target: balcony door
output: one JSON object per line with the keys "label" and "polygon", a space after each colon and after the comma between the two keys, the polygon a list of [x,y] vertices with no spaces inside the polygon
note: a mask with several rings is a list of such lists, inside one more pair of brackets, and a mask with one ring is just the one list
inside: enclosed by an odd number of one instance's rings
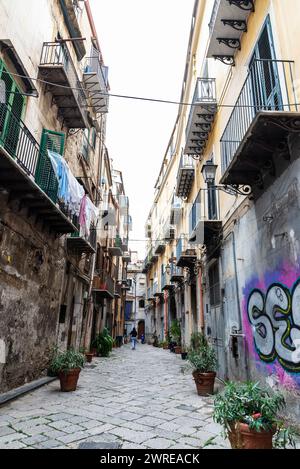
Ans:
{"label": "balcony door", "polygon": [[255,47],[253,55],[250,62],[250,74],[252,87],[254,106],[256,112],[263,110],[277,111],[283,109],[279,75],[277,65],[271,25],[269,16],[266,21],[259,39]]}
{"label": "balcony door", "polygon": [[5,142],[5,148],[11,156],[15,156],[16,151],[19,139],[20,127],[20,122],[22,118],[25,107],[25,97],[23,96],[21,91],[12,77],[8,72],[2,61],[0,59],[0,79],[4,82],[5,86],[6,104],[0,104],[0,137],[3,142]]}

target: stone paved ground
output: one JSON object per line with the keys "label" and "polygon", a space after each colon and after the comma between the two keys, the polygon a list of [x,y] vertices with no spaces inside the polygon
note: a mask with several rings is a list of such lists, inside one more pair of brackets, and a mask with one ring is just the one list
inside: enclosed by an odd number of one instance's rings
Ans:
{"label": "stone paved ground", "polygon": [[123,448],[181,448],[200,449],[207,441],[214,437],[212,444],[206,448],[224,448],[230,445],[220,436],[221,428],[212,421],[212,398],[202,398],[197,395],[195,385],[190,373],[182,373],[181,368],[187,364],[179,356],[158,348],[139,344],[136,351],[132,351],[129,345],[114,350],[110,358],[96,358],[91,365],[87,365],[81,372],[77,391],[72,393],[63,393],[59,391],[59,382],[55,381],[0,408],[0,448],[35,448],[39,449],[52,448],[77,448],[81,442],[121,442]]}

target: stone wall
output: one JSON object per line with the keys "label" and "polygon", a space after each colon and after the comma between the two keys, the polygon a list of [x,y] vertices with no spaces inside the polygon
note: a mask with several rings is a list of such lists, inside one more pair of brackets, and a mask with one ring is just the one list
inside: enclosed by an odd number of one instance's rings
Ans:
{"label": "stone wall", "polygon": [[0,195],[0,339],[3,351],[0,366],[0,392],[16,387],[41,376],[46,370],[49,357],[49,351],[56,341],[56,332],[60,300],[61,287],[65,265],[64,250],[58,238],[51,237],[40,230],[37,225],[32,225],[30,219],[26,218],[22,212],[18,212],[16,207],[9,207],[7,197],[2,191]]}

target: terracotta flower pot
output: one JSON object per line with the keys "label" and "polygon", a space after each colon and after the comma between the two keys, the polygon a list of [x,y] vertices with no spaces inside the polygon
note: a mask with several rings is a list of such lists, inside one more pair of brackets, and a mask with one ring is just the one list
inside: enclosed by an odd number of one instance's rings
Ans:
{"label": "terracotta flower pot", "polygon": [[97,356],[97,348],[92,348],[91,351],[92,354],[93,352],[93,356]]}
{"label": "terracotta flower pot", "polygon": [[235,423],[231,423],[230,425],[229,423],[230,429],[230,431],[228,431],[228,438],[230,442],[232,449],[241,449],[242,447],[242,442],[241,433],[236,429],[236,425]]}
{"label": "terracotta flower pot", "polygon": [[61,391],[66,392],[75,391],[76,389],[79,376],[79,374],[81,370],[80,368],[76,368],[65,372],[59,372],[58,376],[60,380]]}
{"label": "terracotta flower pot", "polygon": [[272,449],[273,445],[272,444],[272,438],[276,431],[276,428],[269,431],[262,431],[260,432],[250,429],[248,424],[238,422],[237,427],[237,431],[240,433],[242,442],[241,449]]}
{"label": "terracotta flower pot", "polygon": [[175,346],[174,348],[175,354],[181,354],[181,346]]}
{"label": "terracotta flower pot", "polygon": [[93,353],[85,353],[86,361],[89,363],[93,362],[92,361],[92,359],[94,355]]}
{"label": "terracotta flower pot", "polygon": [[214,389],[214,385],[216,374],[215,372],[211,372],[203,373],[198,371],[194,371],[193,374],[194,379],[196,384],[198,395],[202,396],[206,396],[212,394],[213,394]]}

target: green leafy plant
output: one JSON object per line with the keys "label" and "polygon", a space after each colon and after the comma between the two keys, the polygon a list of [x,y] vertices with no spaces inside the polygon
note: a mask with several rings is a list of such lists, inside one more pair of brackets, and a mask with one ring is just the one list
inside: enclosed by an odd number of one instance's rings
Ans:
{"label": "green leafy plant", "polygon": [[102,356],[104,357],[108,357],[113,347],[114,341],[109,332],[107,328],[104,328],[102,332],[97,335],[92,344],[93,347],[97,349],[97,353]]}
{"label": "green leafy plant", "polygon": [[247,423],[250,429],[258,431],[268,431],[274,429],[278,413],[285,407],[285,399],[281,393],[272,393],[268,390],[261,388],[259,383],[249,382],[244,383],[228,382],[223,392],[216,396],[214,403],[214,412],[213,417],[214,421],[222,425],[225,431],[225,433],[232,430],[233,426],[238,422]]}
{"label": "green leafy plant", "polygon": [[203,345],[197,349],[191,348],[188,354],[188,360],[190,364],[193,368],[196,371],[204,373],[212,372],[216,371],[217,367],[217,359],[215,351],[206,341],[206,345]]}
{"label": "green leafy plant", "polygon": [[170,331],[171,336],[175,342],[179,345],[181,342],[181,329],[180,324],[178,320],[174,320],[171,324]]}
{"label": "green leafy plant", "polygon": [[50,366],[51,371],[55,373],[64,372],[77,368],[82,368],[85,362],[85,358],[83,354],[79,352],[76,352],[73,348],[62,352],[57,350],[56,351],[53,356]]}
{"label": "green leafy plant", "polygon": [[196,350],[202,347],[206,347],[208,344],[208,342],[206,338],[202,333],[198,332],[196,333],[192,333],[191,338],[191,349]]}
{"label": "green leafy plant", "polygon": [[299,439],[299,433],[294,427],[287,425],[286,426],[285,422],[280,421],[282,422],[277,422],[277,431],[274,438],[273,445],[275,448],[280,449],[284,449],[291,448],[296,449],[296,441],[298,437]]}

